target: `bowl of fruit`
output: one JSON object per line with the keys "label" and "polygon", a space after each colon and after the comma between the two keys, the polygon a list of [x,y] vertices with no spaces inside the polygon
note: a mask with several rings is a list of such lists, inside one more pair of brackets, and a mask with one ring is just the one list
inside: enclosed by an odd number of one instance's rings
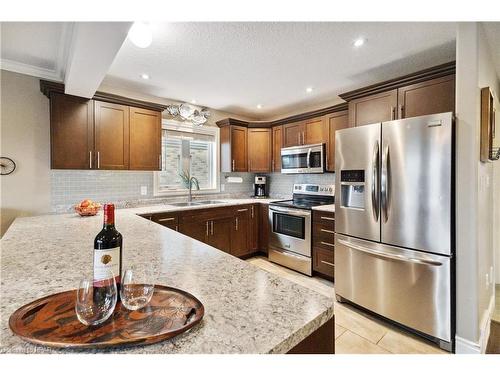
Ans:
{"label": "bowl of fruit", "polygon": [[75,211],[81,216],[95,216],[101,207],[102,206],[98,203],[88,199],[85,199],[77,205],[75,207]]}

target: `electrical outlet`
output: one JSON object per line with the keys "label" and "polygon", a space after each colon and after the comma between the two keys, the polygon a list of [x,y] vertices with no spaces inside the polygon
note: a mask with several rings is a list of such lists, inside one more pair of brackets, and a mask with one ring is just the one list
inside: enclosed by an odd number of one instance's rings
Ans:
{"label": "electrical outlet", "polygon": [[141,191],[140,189],[141,195],[145,196],[143,195],[147,195],[147,186],[141,186]]}

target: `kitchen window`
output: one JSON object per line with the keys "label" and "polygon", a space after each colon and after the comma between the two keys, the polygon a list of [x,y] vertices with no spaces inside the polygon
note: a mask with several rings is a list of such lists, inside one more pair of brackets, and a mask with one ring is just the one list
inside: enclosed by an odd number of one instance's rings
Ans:
{"label": "kitchen window", "polygon": [[155,173],[154,182],[154,195],[179,195],[187,193],[188,189],[183,183],[180,174],[187,171],[199,181],[200,190],[198,192],[193,186],[193,194],[198,194],[219,192],[219,128],[209,126],[198,126],[170,120],[162,123],[162,170]]}

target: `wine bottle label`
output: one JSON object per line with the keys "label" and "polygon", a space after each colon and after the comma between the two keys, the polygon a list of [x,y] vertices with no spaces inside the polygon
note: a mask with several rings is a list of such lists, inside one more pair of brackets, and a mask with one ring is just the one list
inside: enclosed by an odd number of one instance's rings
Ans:
{"label": "wine bottle label", "polygon": [[94,249],[94,281],[104,280],[109,278],[110,272],[112,272],[113,276],[118,279],[120,278],[120,247],[116,247],[109,249]]}

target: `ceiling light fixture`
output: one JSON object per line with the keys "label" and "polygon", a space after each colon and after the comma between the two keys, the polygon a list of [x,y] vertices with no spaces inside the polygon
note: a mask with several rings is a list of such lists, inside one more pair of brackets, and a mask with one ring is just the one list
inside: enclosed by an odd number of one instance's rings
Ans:
{"label": "ceiling light fixture", "polygon": [[355,40],[354,43],[353,43],[355,47],[360,47],[365,43],[365,39],[361,38],[359,38]]}
{"label": "ceiling light fixture", "polygon": [[140,48],[147,48],[152,42],[152,32],[149,24],[144,22],[135,22],[132,26],[128,33],[128,37],[133,44]]}
{"label": "ceiling light fixture", "polygon": [[262,106],[261,104],[257,104],[257,106],[256,106],[259,110],[260,108],[261,110]]}
{"label": "ceiling light fixture", "polygon": [[192,104],[196,104],[196,100],[194,98],[191,102]]}
{"label": "ceiling light fixture", "polygon": [[149,80],[150,76],[148,74],[144,73],[140,75],[142,79],[147,80]]}
{"label": "ceiling light fixture", "polygon": [[307,87],[306,90],[307,93],[311,93],[313,90],[313,88],[311,87]]}

